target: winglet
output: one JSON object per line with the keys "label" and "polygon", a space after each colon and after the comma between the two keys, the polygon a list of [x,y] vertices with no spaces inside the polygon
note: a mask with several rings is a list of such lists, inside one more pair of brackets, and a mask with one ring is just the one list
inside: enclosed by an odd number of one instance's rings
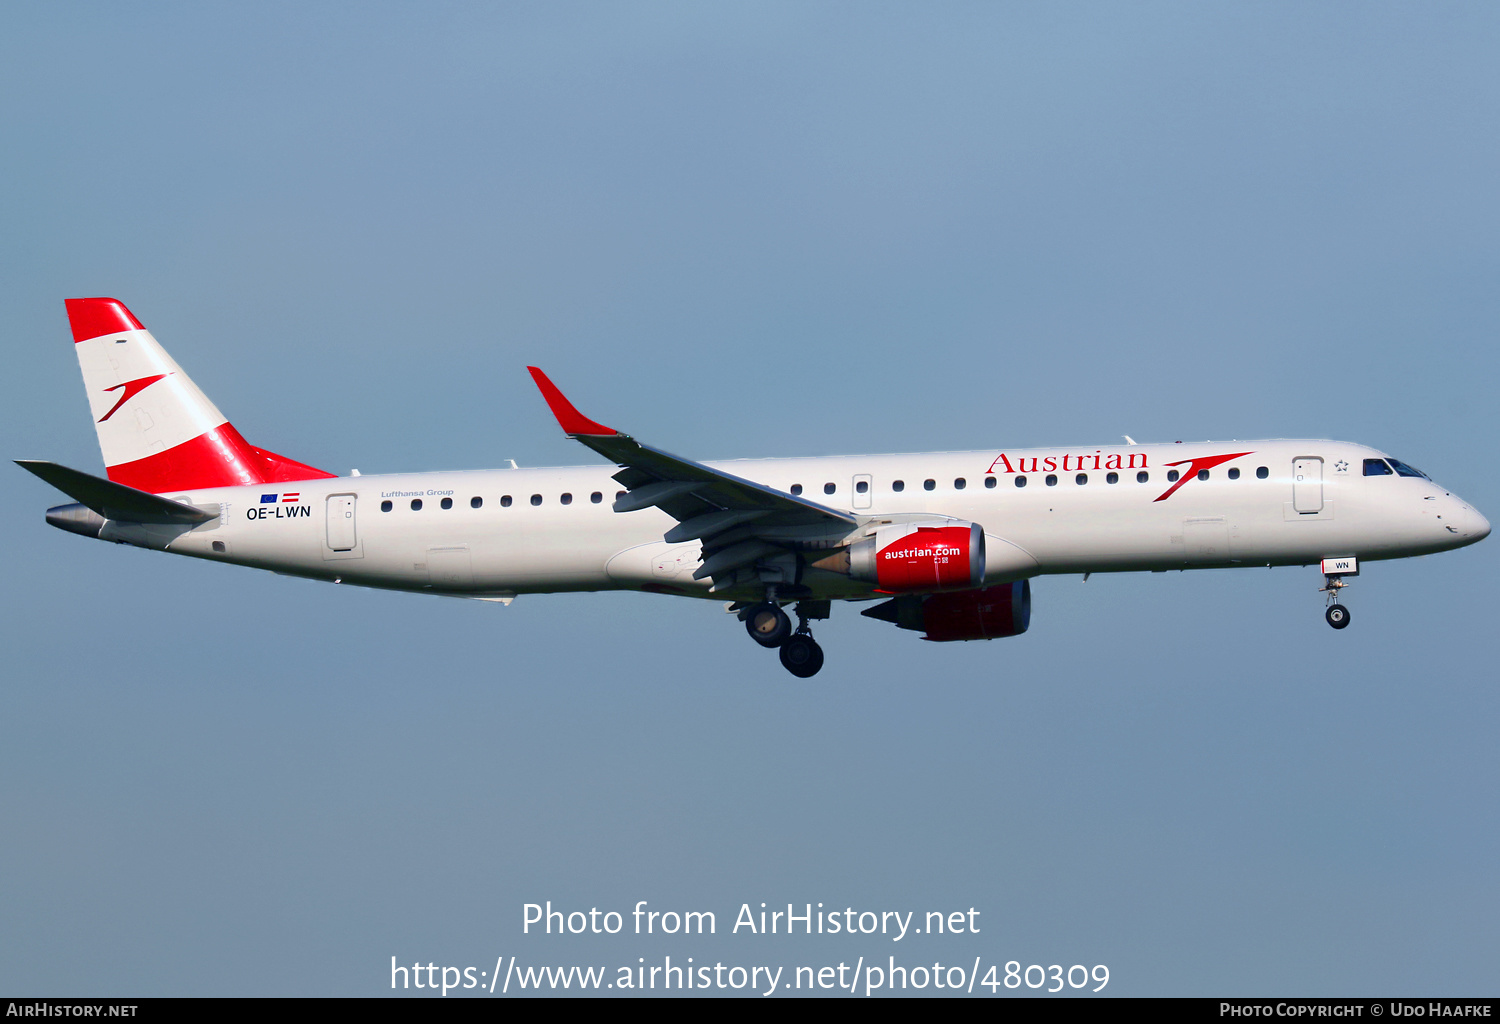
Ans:
{"label": "winglet", "polygon": [[618,431],[600,424],[582,415],[538,367],[527,367],[552,412],[566,434],[570,436],[587,435],[617,436]]}

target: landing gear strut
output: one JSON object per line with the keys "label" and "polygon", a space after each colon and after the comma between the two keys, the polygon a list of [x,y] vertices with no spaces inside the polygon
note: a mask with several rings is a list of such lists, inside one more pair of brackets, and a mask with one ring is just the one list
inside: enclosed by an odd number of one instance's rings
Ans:
{"label": "landing gear strut", "polygon": [[810,678],[823,667],[824,655],[821,647],[812,637],[808,619],[823,619],[829,617],[830,601],[800,600],[795,607],[798,623],[794,632],[789,615],[775,602],[774,595],[768,595],[768,600],[745,609],[739,613],[750,636],[761,646],[778,648],[781,663],[789,672],[800,678]]}
{"label": "landing gear strut", "polygon": [[812,637],[809,620],[827,618],[830,613],[830,601],[800,600],[795,609],[799,623],[795,633],[781,646],[779,654],[782,665],[794,675],[800,678],[808,678],[816,674],[823,666],[824,656],[822,649]]}
{"label": "landing gear strut", "polygon": [[1348,608],[1339,603],[1339,591],[1349,585],[1339,575],[1325,575],[1326,585],[1319,590],[1328,594],[1325,618],[1329,625],[1335,629],[1342,629],[1347,627],[1350,621],[1350,613]]}

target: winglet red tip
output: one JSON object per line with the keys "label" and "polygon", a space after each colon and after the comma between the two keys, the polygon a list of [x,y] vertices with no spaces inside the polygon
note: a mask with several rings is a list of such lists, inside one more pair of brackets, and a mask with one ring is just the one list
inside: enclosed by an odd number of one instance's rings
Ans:
{"label": "winglet red tip", "polygon": [[582,415],[538,367],[528,367],[529,372],[565,433],[569,435],[617,435],[617,431],[602,425]]}
{"label": "winglet red tip", "polygon": [[75,343],[106,335],[145,328],[118,299],[102,297],[88,298],[65,299],[65,305]]}

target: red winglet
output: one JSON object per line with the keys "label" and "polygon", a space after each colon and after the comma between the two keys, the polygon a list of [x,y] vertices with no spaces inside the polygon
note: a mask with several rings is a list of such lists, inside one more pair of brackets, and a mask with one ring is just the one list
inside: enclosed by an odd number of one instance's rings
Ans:
{"label": "red winglet", "polygon": [[617,435],[617,431],[602,425],[582,415],[538,367],[527,367],[547,403],[565,433],[569,435]]}
{"label": "red winglet", "polygon": [[123,303],[113,298],[89,298],[65,299],[65,305],[75,343],[106,335],[144,328]]}

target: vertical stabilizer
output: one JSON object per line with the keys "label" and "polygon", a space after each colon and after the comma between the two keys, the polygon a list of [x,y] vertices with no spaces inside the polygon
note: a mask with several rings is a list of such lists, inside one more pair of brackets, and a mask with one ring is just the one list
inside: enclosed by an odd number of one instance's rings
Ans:
{"label": "vertical stabilizer", "polygon": [[124,304],[113,298],[78,298],[65,303],[107,473],[109,480],[152,493],[333,477],[328,473],[250,445],[161,347]]}

